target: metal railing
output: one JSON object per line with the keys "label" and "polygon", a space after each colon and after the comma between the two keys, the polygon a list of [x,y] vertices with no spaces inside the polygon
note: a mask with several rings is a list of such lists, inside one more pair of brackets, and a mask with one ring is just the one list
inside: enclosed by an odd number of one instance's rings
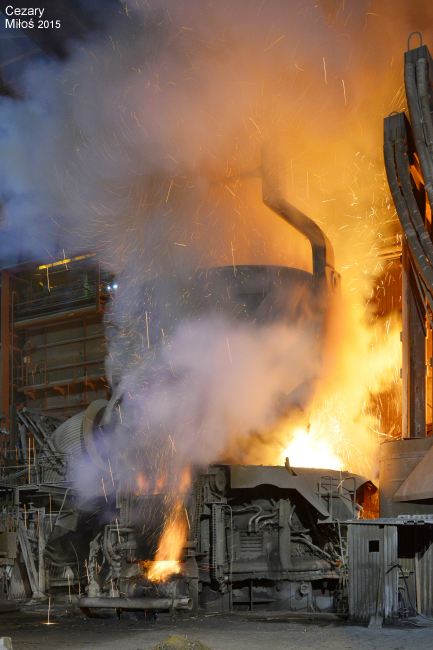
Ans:
{"label": "metal railing", "polygon": [[[337,498],[349,500],[352,502],[352,508],[353,518],[356,518],[357,514],[356,493],[356,478],[353,476],[345,476],[335,477],[328,475],[324,475],[319,478],[318,493],[319,499],[327,500],[327,506],[330,514],[330,518],[334,520],[333,513],[333,499]],[[347,481],[353,481],[353,490],[350,489],[343,484]]]}

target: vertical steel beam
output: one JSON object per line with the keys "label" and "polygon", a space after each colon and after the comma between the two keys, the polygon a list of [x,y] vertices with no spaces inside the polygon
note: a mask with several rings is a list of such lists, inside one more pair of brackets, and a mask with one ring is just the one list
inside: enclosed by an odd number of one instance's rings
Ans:
{"label": "vertical steel beam", "polygon": [[39,524],[38,549],[38,598],[45,598],[46,582],[45,547],[46,549],[45,526],[45,508],[41,508],[38,512]]}
{"label": "vertical steel beam", "polygon": [[420,297],[413,268],[409,257],[406,242],[403,246],[402,299],[402,342],[403,348],[402,371],[402,438],[415,437],[426,437],[426,337],[425,308]]}
{"label": "vertical steel beam", "polygon": [[410,437],[426,437],[426,337],[425,308],[422,303],[416,283],[413,268],[410,279],[410,357],[409,361],[410,367],[410,401],[411,405],[410,414]]}
{"label": "vertical steel beam", "polygon": [[95,272],[96,278],[95,286],[96,306],[96,313],[100,314],[101,310],[101,306],[100,285],[100,264],[98,260],[98,264]]}
{"label": "vertical steel beam", "polygon": [[410,290],[409,278],[410,272],[410,265],[407,244],[403,237],[402,248],[402,438],[410,438],[410,428],[409,424],[410,414],[409,387],[409,366],[410,344],[409,320]]}
{"label": "vertical steel beam", "polygon": [[15,451],[17,444],[17,432],[18,428],[17,421],[17,410],[15,404],[10,404],[10,418],[9,437],[9,441],[8,450],[9,448],[8,463],[11,465],[16,464],[16,455]]}
{"label": "vertical steel beam", "polygon": [[5,415],[6,419],[5,426],[9,429],[10,390],[10,354],[11,350],[10,331],[10,274],[6,271],[2,271],[1,274],[1,410]]}

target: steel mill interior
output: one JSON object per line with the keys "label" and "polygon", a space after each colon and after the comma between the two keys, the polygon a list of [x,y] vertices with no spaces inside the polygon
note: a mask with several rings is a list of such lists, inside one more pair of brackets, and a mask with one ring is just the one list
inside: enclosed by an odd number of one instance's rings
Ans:
{"label": "steel mill interior", "polygon": [[194,649],[291,648],[430,648],[433,619],[433,67],[433,8],[428,1],[300,0],[47,0],[45,4],[0,2],[0,352],[1,356],[0,461],[0,648]]}

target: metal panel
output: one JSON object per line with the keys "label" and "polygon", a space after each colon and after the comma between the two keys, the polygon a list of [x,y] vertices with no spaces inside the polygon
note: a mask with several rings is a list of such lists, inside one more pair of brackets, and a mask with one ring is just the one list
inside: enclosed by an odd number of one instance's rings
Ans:
{"label": "metal panel", "polygon": [[297,490],[323,517],[329,517],[328,509],[320,502],[307,482],[302,475],[292,476],[285,467],[251,466],[232,465],[230,469],[231,487],[235,489],[247,489],[255,487],[259,485],[273,485],[280,488]]}
{"label": "metal panel", "polygon": [[379,505],[380,517],[394,517],[404,514],[426,514],[433,513],[433,505],[424,503],[395,503],[392,498],[427,453],[433,444],[433,437],[427,438],[413,438],[385,441],[380,445],[379,454],[379,467],[380,501]]}
{"label": "metal panel", "polygon": [[400,487],[394,495],[393,502],[410,501],[419,501],[425,499],[433,499],[433,475],[432,471],[433,463],[433,446],[427,452],[419,463]]}
{"label": "metal panel", "polygon": [[396,620],[398,613],[398,577],[397,570],[392,568],[397,562],[397,526],[349,524],[348,528],[349,586],[349,614],[352,620],[367,623],[376,610],[377,597],[379,591],[379,614],[383,616],[385,622],[390,623]]}
{"label": "metal panel", "polygon": [[[8,594],[11,599],[25,599],[31,596],[32,593],[28,585],[28,582],[25,575],[25,568],[21,562],[15,561],[15,562],[11,569],[11,574]],[[27,585],[27,592],[26,589],[26,583]]]}
{"label": "metal panel", "polygon": [[[397,568],[394,568],[397,562],[397,558],[398,550],[397,527],[391,526],[386,526],[382,529],[383,535],[383,540],[384,552],[382,560],[382,584],[384,589],[383,598],[383,611],[384,621],[387,623],[395,622],[398,616],[398,577]],[[382,605],[379,600],[379,607]]]}

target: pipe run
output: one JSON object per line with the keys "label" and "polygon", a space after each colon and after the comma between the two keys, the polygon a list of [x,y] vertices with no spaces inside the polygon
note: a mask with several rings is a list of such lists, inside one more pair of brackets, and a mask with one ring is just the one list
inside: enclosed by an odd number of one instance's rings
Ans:
{"label": "pipe run", "polygon": [[325,234],[315,222],[285,200],[281,184],[280,171],[284,168],[276,153],[270,151],[269,147],[262,146],[261,167],[263,202],[266,206],[283,219],[309,240],[312,249],[313,275],[313,286],[316,292],[323,293],[325,298],[334,291],[338,283],[338,275],[335,271],[334,255],[332,246]]}
{"label": "pipe run", "polygon": [[[394,203],[403,231],[406,236],[411,253],[416,267],[427,287],[433,287],[433,269],[429,264],[424,250],[419,242],[417,234],[412,224],[406,203],[402,195],[396,171],[394,142],[397,139],[392,137],[391,131],[401,126],[398,124],[393,127],[390,122],[391,118],[385,118],[385,128],[384,159],[387,178]],[[401,119],[399,114],[397,119]]]}
{"label": "pipe run", "polygon": [[282,567],[281,559],[279,566],[274,569],[270,568],[269,563],[261,560],[239,561],[233,563],[232,571],[235,575],[241,573],[271,574],[273,571],[290,575],[291,572],[299,573],[300,572],[314,572],[319,571],[329,573],[332,569],[332,563],[320,558],[312,557],[305,559],[301,557],[292,557],[285,560],[286,567]]}
{"label": "pipe run", "polygon": [[170,609],[191,611],[193,607],[193,600],[187,597],[175,598],[148,598],[150,597],[136,598],[108,597],[89,597],[84,596],[73,599],[79,608],[86,609],[98,608],[103,609],[141,610],[172,610]]}

